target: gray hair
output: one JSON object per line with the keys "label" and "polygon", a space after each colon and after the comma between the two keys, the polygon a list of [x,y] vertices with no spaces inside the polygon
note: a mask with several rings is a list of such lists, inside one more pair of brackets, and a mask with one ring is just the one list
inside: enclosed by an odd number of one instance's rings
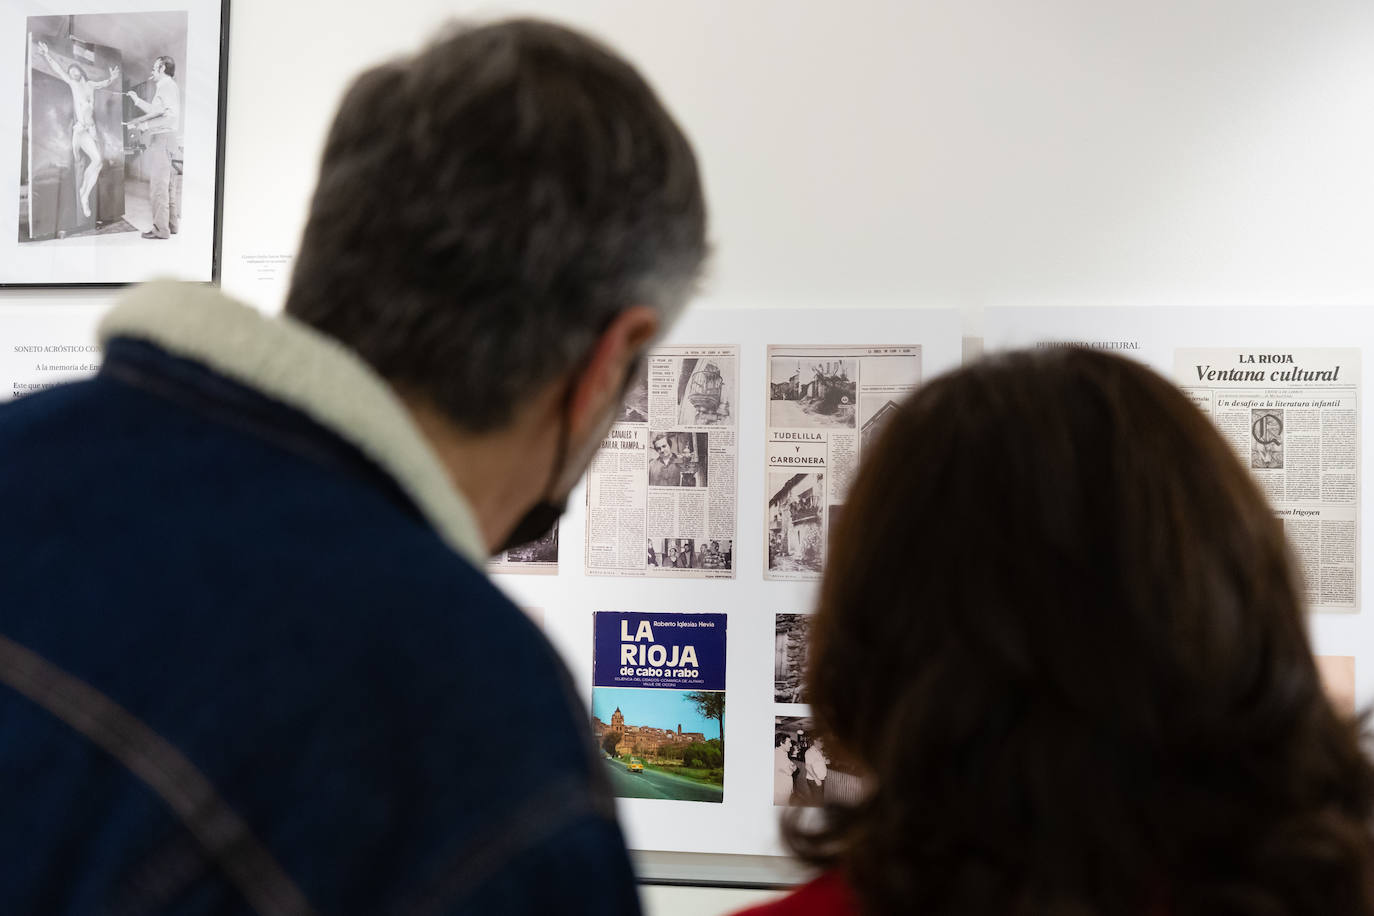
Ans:
{"label": "gray hair", "polygon": [[456,28],[414,56],[363,73],[346,94],[331,130],[287,303],[287,313],[347,344],[393,384],[428,395],[458,426],[477,433],[504,425],[523,398],[580,362],[616,314],[633,305],[653,306],[668,325],[693,292],[707,254],[705,205],[696,161],[688,141],[641,76],[608,48],[570,29],[534,20],[514,20],[476,28]]}

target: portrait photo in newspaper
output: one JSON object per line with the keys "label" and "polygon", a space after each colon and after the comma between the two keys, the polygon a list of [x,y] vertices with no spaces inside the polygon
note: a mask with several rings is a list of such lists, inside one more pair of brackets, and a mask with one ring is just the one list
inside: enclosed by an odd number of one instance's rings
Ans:
{"label": "portrait photo in newspaper", "polygon": [[827,804],[853,804],[862,799],[862,785],[856,765],[835,752],[815,730],[814,721],[808,716],[776,716],[774,722],[774,781],[773,804],[817,807]]}
{"label": "portrait photo in newspaper", "polygon": [[707,472],[709,448],[708,434],[678,431],[651,432],[650,441],[653,452],[647,466],[648,486],[707,487]]}
{"label": "portrait photo in newspaper", "polygon": [[775,622],[774,702],[778,703],[797,704],[809,703],[805,680],[805,673],[808,659],[810,615],[796,613],[776,613]]}

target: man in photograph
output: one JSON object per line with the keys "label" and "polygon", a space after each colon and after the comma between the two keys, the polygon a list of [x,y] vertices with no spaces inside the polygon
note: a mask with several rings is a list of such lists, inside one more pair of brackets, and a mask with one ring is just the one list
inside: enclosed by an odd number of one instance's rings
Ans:
{"label": "man in photograph", "polygon": [[[96,90],[105,89],[120,78],[119,67],[110,67],[108,79],[97,82],[88,81],[84,70],[74,62],[64,70],[51,54],[46,43],[39,40],[37,47],[40,55],[47,63],[52,72],[66,83],[71,92],[74,114],[71,136],[73,160],[73,176],[76,183],[77,197],[83,216],[91,217],[91,197],[103,167],[103,161],[94,116],[94,94]],[[84,170],[81,163],[83,155],[86,159]]]}
{"label": "man in photograph", "polygon": [[149,183],[149,202],[152,213],[152,228],[142,233],[144,239],[166,239],[178,232],[180,203],[173,164],[180,125],[181,108],[179,89],[174,81],[175,61],[166,55],[154,59],[150,77],[155,84],[155,94],[151,102],[145,101],[132,90],[126,93],[135,106],[146,114],[128,123],[138,127],[145,140],[143,156]]}
{"label": "man in photograph", "polygon": [[679,461],[666,434],[659,434],[654,437],[652,445],[656,455],[649,461],[648,482],[650,486],[681,486],[681,471]]}
{"label": "man in photograph", "polygon": [[805,792],[806,804],[817,806],[822,805],[824,800],[824,785],[827,775],[827,760],[824,754],[821,741],[817,739],[813,739],[809,747],[805,751],[803,757],[805,777]]}
{"label": "man in photograph", "polygon": [[[592,742],[585,702],[556,650],[485,574],[489,557],[534,541],[554,524],[622,406],[632,374],[696,289],[707,249],[705,201],[691,144],[636,69],[601,43],[568,28],[528,19],[449,29],[419,51],[365,71],[347,88],[328,134],[283,316],[268,316],[208,285],[162,282],[131,289],[102,321],[100,374],[0,405],[0,553],[6,560],[0,629],[0,806],[12,836],[0,869],[0,912],[490,913],[637,916],[637,891],[604,764]],[[162,57],[154,116],[175,116],[174,64]],[[538,736],[537,752],[511,754],[510,729]]]}

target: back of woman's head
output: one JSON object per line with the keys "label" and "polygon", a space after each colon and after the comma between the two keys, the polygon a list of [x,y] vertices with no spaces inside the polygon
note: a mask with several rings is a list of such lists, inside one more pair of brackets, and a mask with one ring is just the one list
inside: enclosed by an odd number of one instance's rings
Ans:
{"label": "back of woman's head", "polygon": [[1132,362],[1100,353],[1071,349],[1006,355],[934,381],[898,410],[864,461],[832,538],[808,671],[814,711],[821,728],[868,770],[869,796],[856,808],[829,808],[820,828],[787,822],[792,847],[811,861],[842,865],[871,913],[1219,916],[1374,913],[1370,858],[1374,773],[1359,747],[1359,724],[1339,717],[1324,697],[1307,641],[1300,589],[1278,521],[1211,422],[1169,383]]}

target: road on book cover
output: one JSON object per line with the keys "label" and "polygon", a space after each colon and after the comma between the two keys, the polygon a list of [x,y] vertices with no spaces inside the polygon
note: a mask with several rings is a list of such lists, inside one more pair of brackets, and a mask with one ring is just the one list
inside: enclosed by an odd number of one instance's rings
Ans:
{"label": "road on book cover", "polygon": [[700,783],[670,774],[646,768],[642,773],[629,773],[623,762],[602,758],[608,770],[614,794],[619,797],[650,798],[696,801],[721,802],[723,797],[723,788]]}

